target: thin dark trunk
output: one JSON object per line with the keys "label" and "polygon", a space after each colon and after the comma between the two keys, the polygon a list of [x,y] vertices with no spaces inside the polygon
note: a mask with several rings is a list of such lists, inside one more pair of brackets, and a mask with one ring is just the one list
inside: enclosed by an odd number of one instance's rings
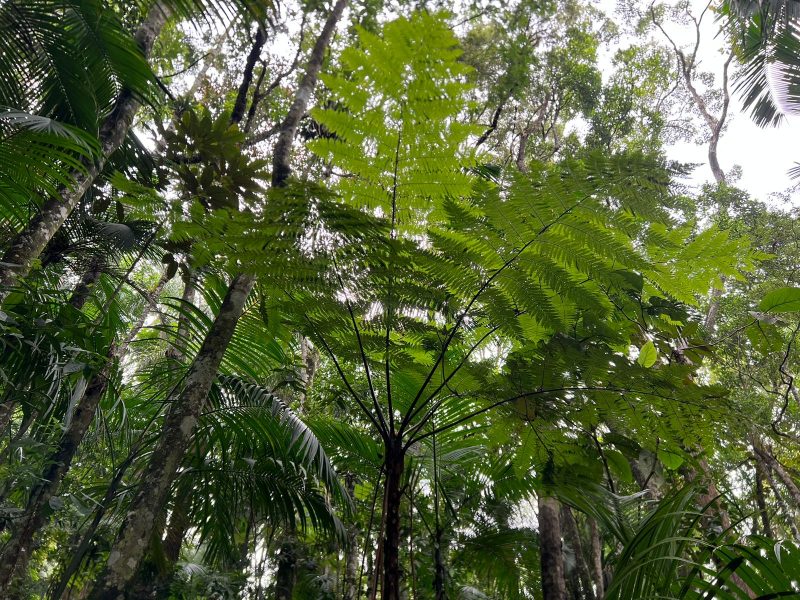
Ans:
{"label": "thin dark trunk", "polygon": [[564,564],[562,550],[560,514],[560,504],[555,498],[541,495],[538,499],[538,517],[540,545],[541,576],[542,584],[543,600],[566,600],[566,589],[564,575]]}
{"label": "thin dark trunk", "polygon": [[112,547],[105,570],[89,596],[93,600],[98,599],[109,600],[123,597],[128,583],[141,562],[156,519],[169,491],[180,463],[190,442],[201,411],[238,321],[244,309],[246,300],[254,284],[254,277],[239,274],[232,282],[216,318],[187,374],[183,390],[175,393],[166,403],[171,407],[163,423],[161,434],[125,519],[119,536]]}
{"label": "thin dark trunk", "polygon": [[[358,583],[358,526],[355,522],[347,528],[347,541],[345,561],[344,580],[344,587],[343,596],[344,600],[357,600],[359,594]],[[345,478],[345,484],[349,495],[353,498],[355,487],[356,477],[351,474],[347,474]]]}
{"label": "thin dark trunk", "polygon": [[435,600],[444,600],[446,597],[445,582],[445,569],[442,550],[442,544],[443,532],[441,526],[437,526],[434,535],[434,584]]}
{"label": "thin dark trunk", "polygon": [[767,537],[772,538],[773,534],[766,502],[763,483],[765,476],[763,470],[759,461],[757,459],[755,466],[755,482],[756,502],[761,522],[763,534]]}
{"label": "thin dark trunk", "polygon": [[[32,265],[81,200],[102,170],[108,157],[120,147],[131,125],[140,103],[130,90],[125,89],[120,94],[111,112],[101,125],[99,133],[101,156],[92,163],[86,161],[85,170],[71,173],[69,184],[61,188],[56,195],[45,202],[37,214],[20,233],[15,236],[0,262],[0,301],[4,298],[10,286],[29,273]],[[154,42],[170,14],[170,10],[159,1],[150,10],[135,34],[135,40],[145,56],[149,56]]]}
{"label": "thin dark trunk", "polygon": [[385,462],[385,525],[383,541],[383,561],[382,600],[400,600],[400,586],[401,576],[400,555],[402,482],[405,458],[401,441],[395,437],[390,439],[385,448],[386,455]]}
{"label": "thin dark trunk", "polygon": [[294,588],[297,576],[297,550],[292,540],[287,539],[281,545],[280,552],[278,558],[278,566],[276,574],[276,600],[292,600]]}
{"label": "thin dark trunk", "polygon": [[62,598],[72,576],[77,573],[94,537],[96,531],[106,512],[114,499],[127,470],[137,455],[137,451],[135,447],[119,467],[108,487],[101,502],[95,511],[92,521],[87,529],[83,533],[80,543],[71,553],[70,561],[49,596],[50,600],[58,600]]}
{"label": "thin dark trunk", "polygon": [[102,261],[98,258],[92,258],[90,265],[84,273],[74,290],[69,302],[76,309],[81,310],[89,296],[94,285],[101,275],[103,266]]}
{"label": "thin dark trunk", "polygon": [[258,26],[253,44],[247,57],[244,72],[244,76],[241,82],[231,115],[231,121],[238,124],[244,116],[247,105],[247,99],[252,82],[255,65],[267,40],[266,32],[262,26]]}
{"label": "thin dark trunk", "polygon": [[[81,400],[77,405],[70,421],[55,450],[48,458],[38,486],[32,490],[26,508],[22,521],[15,527],[14,535],[5,548],[0,559],[0,592],[7,590],[17,574],[25,572],[33,547],[36,535],[48,520],[50,501],[57,493],[63,479],[70,467],[78,447],[93,420],[98,405],[108,386],[108,381],[113,371],[114,361],[109,361],[101,372],[92,378]],[[112,356],[114,352],[113,346],[109,351]]]}

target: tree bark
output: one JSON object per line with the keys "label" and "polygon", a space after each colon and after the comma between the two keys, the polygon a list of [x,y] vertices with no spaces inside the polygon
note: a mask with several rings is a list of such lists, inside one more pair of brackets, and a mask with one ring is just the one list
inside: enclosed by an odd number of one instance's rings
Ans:
{"label": "tree bark", "polygon": [[276,589],[275,600],[292,600],[294,587],[297,576],[297,552],[295,546],[292,541],[287,539],[281,544],[280,553],[278,557],[278,566],[275,579],[276,583]]}
{"label": "tree bark", "polygon": [[394,436],[385,445],[385,519],[385,525],[383,541],[383,561],[382,600],[400,600],[400,590],[401,570],[399,553],[400,544],[402,485],[405,458],[401,438]]}
{"label": "tree bark", "polygon": [[[47,458],[40,479],[40,484],[31,491],[22,522],[16,526],[13,538],[5,547],[0,555],[0,592],[6,590],[17,574],[25,570],[38,533],[49,520],[49,505],[52,498],[56,496],[77,452],[79,446],[90,427],[100,402],[108,388],[109,380],[114,375],[115,366],[142,325],[150,308],[160,294],[167,280],[163,275],[151,295],[149,307],[145,309],[139,323],[120,346],[113,344],[109,347],[105,365],[89,381],[84,392],[78,401],[55,450]],[[101,270],[98,262],[87,270],[69,302],[77,309],[82,308]]]}
{"label": "tree bark", "polygon": [[[114,361],[110,360],[100,372],[92,378],[55,450],[48,458],[38,486],[32,490],[21,523],[16,526],[13,536],[4,549],[0,561],[0,594],[7,592],[16,575],[25,571],[30,558],[36,535],[48,520],[50,501],[55,497],[76,453],[77,449],[93,419],[98,405],[108,386],[109,377],[113,374]],[[113,346],[108,352],[113,356]]]}
{"label": "tree bark", "polygon": [[779,461],[775,457],[770,450],[755,444],[753,446],[756,454],[761,457],[768,467],[775,473],[786,488],[795,506],[800,508],[800,489]]}
{"label": "tree bark", "polygon": [[540,553],[543,600],[566,600],[566,589],[564,575],[564,564],[562,550],[560,513],[559,503],[555,498],[541,495],[538,499],[538,517],[540,545]]}
{"label": "tree bark", "polygon": [[778,488],[777,483],[772,476],[772,472],[768,465],[765,465],[763,471],[764,475],[772,490],[775,497],[776,504],[780,513],[786,516],[786,520],[794,540],[800,542],[800,532],[797,527],[796,520],[793,513],[787,505]]}
{"label": "tree bark", "polygon": [[[99,135],[101,154],[94,163],[86,162],[85,171],[72,171],[70,185],[61,187],[56,196],[45,201],[38,213],[21,232],[16,235],[0,261],[0,301],[5,298],[11,286],[30,272],[32,265],[90,188],[103,168],[108,157],[120,147],[141,104],[130,90],[125,89],[120,94],[112,111],[100,126]],[[158,2],[150,10],[135,34],[135,40],[145,57],[149,56],[155,41],[171,12],[165,4]]]}
{"label": "tree bark", "polygon": [[594,583],[596,597],[602,599],[605,594],[605,582],[603,573],[602,558],[602,541],[597,523],[594,519],[589,519],[591,543],[592,573],[592,579]]}
{"label": "tree bark", "polygon": [[[344,582],[344,589],[343,594],[344,600],[357,600],[359,594],[358,585],[358,526],[355,522],[347,528],[347,541],[345,561]],[[355,476],[348,473],[345,477],[345,484],[349,495],[353,497],[355,489]]]}
{"label": "tree bark", "polygon": [[225,352],[232,337],[237,323],[244,309],[246,300],[255,282],[254,278],[248,275],[238,275],[232,282],[216,318],[187,374],[183,390],[175,393],[167,402],[170,408],[149,464],[141,480],[138,491],[125,518],[121,532],[111,550],[104,572],[88,597],[92,600],[123,598],[126,587],[142,559],[157,516],[166,498],[178,467],[190,442],[200,414]]}
{"label": "tree bark", "polygon": [[562,513],[563,529],[565,538],[571,547],[575,556],[576,569],[582,593],[579,593],[579,597],[588,600],[594,600],[595,596],[592,584],[592,580],[584,552],[579,529],[573,514],[569,506],[562,506]]}
{"label": "tree bark", "polygon": [[349,0],[337,0],[323,27],[322,31],[316,41],[310,56],[305,73],[298,88],[291,106],[280,128],[280,133],[273,152],[273,186],[277,180],[282,186],[290,175],[289,158],[299,122],[306,112],[312,94],[317,82],[324,58],[325,52],[329,45],[336,26]]}
{"label": "tree bark", "polygon": [[757,459],[755,466],[755,482],[756,502],[761,523],[763,535],[772,539],[773,534],[766,502],[763,483],[765,476],[761,465]]}

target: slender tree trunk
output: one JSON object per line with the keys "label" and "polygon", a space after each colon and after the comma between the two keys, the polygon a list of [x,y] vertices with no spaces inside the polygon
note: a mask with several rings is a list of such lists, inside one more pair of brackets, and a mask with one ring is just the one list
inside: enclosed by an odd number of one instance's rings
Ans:
{"label": "slender tree trunk", "polygon": [[122,527],[121,533],[112,547],[105,570],[89,596],[91,600],[123,598],[126,587],[142,559],[157,516],[166,498],[178,467],[190,442],[201,411],[238,321],[244,309],[246,300],[254,284],[254,278],[248,275],[239,275],[232,281],[218,314],[186,377],[184,389],[168,400],[169,410],[156,446]]}
{"label": "slender tree trunk", "polygon": [[538,499],[538,517],[540,545],[540,553],[543,600],[566,600],[566,589],[564,575],[564,564],[562,550],[560,511],[559,503],[555,498],[541,495]]}
{"label": "slender tree trunk", "polygon": [[[108,380],[113,372],[114,361],[109,361],[100,373],[92,378],[53,454],[49,456],[38,486],[32,490],[22,521],[15,529],[13,537],[5,547],[0,560],[0,592],[7,591],[16,574],[24,572],[29,561],[36,535],[48,520],[50,500],[56,495],[63,479],[70,467],[78,447],[93,419],[98,405],[108,386]],[[113,354],[113,347],[108,353]]]}
{"label": "slender tree trunk", "polygon": [[602,558],[603,548],[599,529],[596,521],[590,518],[589,523],[590,527],[592,567],[592,578],[594,585],[596,598],[601,599],[605,596],[605,582],[603,573]]}
{"label": "slender tree trunk", "polygon": [[[347,541],[345,561],[344,580],[344,587],[343,596],[344,600],[357,600],[359,595],[358,582],[358,527],[355,522],[347,528]],[[345,478],[346,488],[352,498],[355,488],[355,476],[351,474],[347,474]]]}
{"label": "slender tree trunk", "polygon": [[763,471],[764,475],[772,490],[775,497],[776,504],[780,513],[784,515],[794,540],[800,542],[800,530],[798,530],[794,513],[789,507],[783,497],[772,475],[772,471],[768,465],[764,465]]}
{"label": "slender tree trunk", "polygon": [[400,600],[400,588],[401,574],[400,555],[402,482],[405,458],[401,440],[395,436],[385,445],[385,519],[385,527],[383,541],[383,561],[382,600]]}
{"label": "slender tree trunk", "polygon": [[438,523],[434,535],[434,584],[435,600],[443,600],[446,598],[445,577],[446,572],[442,548],[443,544],[443,530]]}
{"label": "slender tree trunk", "polygon": [[[75,455],[93,420],[99,404],[108,388],[109,380],[113,376],[118,358],[133,338],[129,335],[119,348],[113,343],[109,348],[105,366],[88,381],[84,392],[76,403],[74,412],[69,419],[58,445],[46,460],[39,485],[31,491],[22,522],[16,526],[13,538],[5,547],[0,558],[0,592],[7,589],[17,574],[25,571],[37,534],[48,521],[50,512],[49,505],[52,498],[56,496],[63,480],[70,468]],[[95,263],[84,275],[72,296],[71,303],[75,308],[81,309],[101,271],[99,263]],[[160,294],[167,279],[162,277],[151,295],[151,305]],[[144,309],[145,316],[150,310]]]}
{"label": "slender tree trunk", "polygon": [[[101,156],[93,163],[87,163],[84,171],[73,171],[70,183],[59,190],[56,196],[47,200],[36,215],[21,232],[16,235],[0,261],[0,301],[7,295],[9,287],[28,274],[34,262],[92,185],[101,171],[108,157],[120,147],[139,108],[139,102],[130,90],[125,89],[120,94],[112,111],[102,124],[99,133]],[[145,57],[149,56],[155,41],[170,14],[170,9],[159,1],[150,10],[135,34],[135,40]]]}
{"label": "slender tree trunk", "polygon": [[275,600],[292,600],[294,588],[297,576],[297,550],[294,543],[288,539],[281,544],[280,552],[278,558],[278,566],[275,579],[276,583],[276,589]]}
{"label": "slender tree trunk", "polygon": [[563,529],[566,539],[574,552],[576,564],[576,569],[582,592],[579,596],[586,600],[594,600],[595,598],[590,572],[583,549],[580,533],[574,516],[569,506],[562,506],[562,513]]}
{"label": "slender tree trunk", "polygon": [[760,463],[757,459],[755,465],[755,482],[756,502],[761,522],[763,535],[772,539],[773,534],[766,502],[763,483],[765,476]]}
{"label": "slender tree trunk", "polygon": [[76,309],[81,310],[89,296],[94,285],[101,275],[103,266],[103,262],[100,258],[96,257],[91,260],[89,268],[85,271],[78,284],[74,290],[69,302]]}
{"label": "slender tree trunk", "polygon": [[273,186],[277,180],[283,185],[290,175],[289,158],[299,122],[306,112],[324,60],[324,56],[332,38],[334,30],[348,3],[348,0],[337,0],[312,50],[305,73],[298,88],[291,106],[281,126],[280,133],[274,149],[273,158]]}
{"label": "slender tree trunk", "polygon": [[800,489],[779,461],[775,457],[769,449],[754,445],[754,450],[777,476],[786,488],[795,506],[800,508]]}
{"label": "slender tree trunk", "polygon": [[[183,361],[185,357],[182,349],[182,341],[188,336],[190,325],[189,320],[183,311],[178,315],[177,325],[177,329],[173,344],[169,346],[165,353],[165,357],[178,361]],[[185,306],[194,304],[199,276],[196,271],[191,273],[186,277],[181,300],[182,308],[185,309]]]}
{"label": "slender tree trunk", "polygon": [[148,317],[154,311],[165,286],[169,280],[165,271],[160,278],[157,284],[149,294],[146,305],[140,314],[138,319],[131,328],[125,338],[120,344],[118,349],[117,356],[120,362],[124,360],[130,346],[144,327]]}

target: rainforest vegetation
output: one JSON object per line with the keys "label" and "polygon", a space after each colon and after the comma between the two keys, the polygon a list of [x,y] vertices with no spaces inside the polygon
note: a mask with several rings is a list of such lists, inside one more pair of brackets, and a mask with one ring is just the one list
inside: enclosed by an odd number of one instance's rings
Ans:
{"label": "rainforest vegetation", "polygon": [[[742,186],[735,156],[778,152],[769,146],[725,144],[732,115],[772,129],[800,107],[800,10],[794,0],[588,3],[575,0],[465,0],[459,3],[393,0],[0,0],[0,597],[11,599],[514,599],[797,598],[800,592],[800,233],[790,171],[785,193],[758,198]],[[703,148],[702,164],[675,156],[676,143]]]}

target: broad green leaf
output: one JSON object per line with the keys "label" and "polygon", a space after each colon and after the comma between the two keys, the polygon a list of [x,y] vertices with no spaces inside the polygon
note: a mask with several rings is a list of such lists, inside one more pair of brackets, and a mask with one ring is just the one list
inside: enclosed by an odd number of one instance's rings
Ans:
{"label": "broad green leaf", "polygon": [[658,352],[653,342],[649,341],[641,347],[637,361],[639,365],[648,368],[652,367],[655,363],[658,357]]}
{"label": "broad green leaf", "polygon": [[683,464],[684,458],[675,452],[659,449],[657,453],[658,458],[666,468],[673,470],[678,469]]}
{"label": "broad green leaf", "polygon": [[622,480],[626,482],[633,482],[633,474],[629,462],[622,453],[616,450],[604,449],[604,455],[612,471]]}
{"label": "broad green leaf", "polygon": [[800,311],[800,288],[792,287],[783,287],[769,293],[763,298],[758,307],[761,312],[787,312]]}

